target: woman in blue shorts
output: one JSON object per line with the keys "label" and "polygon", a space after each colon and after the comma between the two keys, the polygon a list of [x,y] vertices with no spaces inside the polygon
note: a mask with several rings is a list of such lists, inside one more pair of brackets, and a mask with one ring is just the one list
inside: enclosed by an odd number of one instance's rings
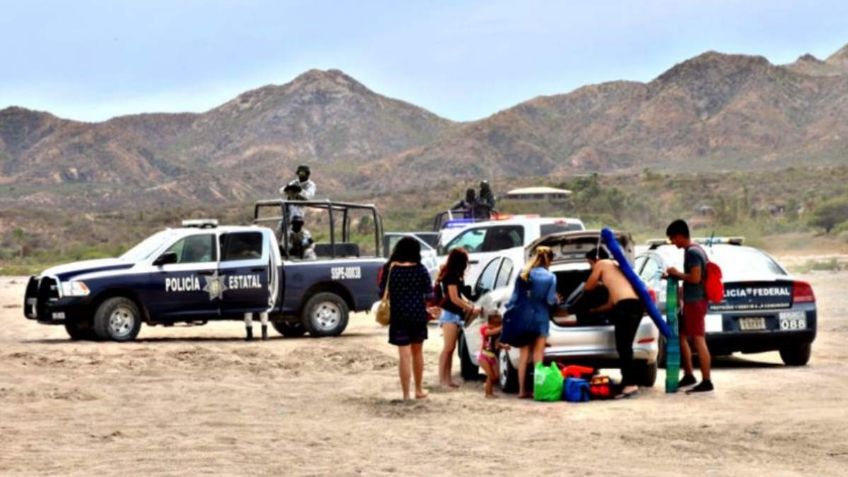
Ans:
{"label": "woman in blue shorts", "polygon": [[465,324],[465,316],[473,317],[480,312],[463,296],[464,284],[464,276],[468,266],[469,258],[467,253],[464,249],[456,248],[449,253],[446,263],[441,268],[436,285],[441,291],[442,301],[439,305],[442,309],[439,323],[442,329],[444,344],[439,360],[439,374],[440,384],[444,387],[456,388],[460,386],[452,380],[452,359],[461,327]]}

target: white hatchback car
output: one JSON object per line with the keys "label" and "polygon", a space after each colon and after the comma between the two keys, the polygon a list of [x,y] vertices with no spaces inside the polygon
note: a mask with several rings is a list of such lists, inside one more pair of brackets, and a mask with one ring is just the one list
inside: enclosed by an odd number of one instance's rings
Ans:
{"label": "white hatchback car", "polygon": [[[566,298],[589,277],[590,268],[584,254],[598,244],[600,231],[595,230],[557,233],[543,237],[526,247],[524,256],[519,261],[507,256],[498,256],[487,262],[474,286],[475,304],[483,308],[484,314],[466,325],[460,338],[458,349],[463,379],[473,380],[479,376],[478,354],[481,346],[480,327],[490,313],[504,314],[506,304],[511,296],[515,281],[526,260],[537,246],[544,245],[553,248],[554,260],[550,269],[557,277],[557,292]],[[618,367],[618,354],[616,350],[613,325],[605,314],[584,314],[572,315],[560,307],[552,319],[545,356],[546,360],[570,364],[582,364],[597,368]],[[639,327],[634,342],[634,358],[639,364],[641,377],[639,381],[641,385],[652,386],[656,381],[659,331],[646,314]],[[517,392],[517,379],[518,349],[512,349],[507,352],[499,352],[500,382],[502,389],[508,392]],[[618,233],[617,237],[629,259],[633,261],[633,241],[629,234]]]}

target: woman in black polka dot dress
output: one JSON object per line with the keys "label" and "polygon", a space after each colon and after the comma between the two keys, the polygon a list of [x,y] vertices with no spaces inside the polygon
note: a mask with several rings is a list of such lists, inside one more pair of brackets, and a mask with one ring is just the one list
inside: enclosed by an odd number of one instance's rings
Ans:
{"label": "woman in black polka dot dress", "polygon": [[421,399],[427,396],[422,386],[423,372],[423,341],[427,339],[427,325],[430,315],[426,306],[426,301],[432,293],[432,281],[426,268],[421,264],[420,243],[412,237],[403,237],[396,245],[381,275],[380,292],[381,297],[388,281],[389,295],[391,306],[391,313],[389,329],[389,343],[398,347],[399,357],[399,373],[404,399],[409,399],[410,376],[414,377],[416,398]]}

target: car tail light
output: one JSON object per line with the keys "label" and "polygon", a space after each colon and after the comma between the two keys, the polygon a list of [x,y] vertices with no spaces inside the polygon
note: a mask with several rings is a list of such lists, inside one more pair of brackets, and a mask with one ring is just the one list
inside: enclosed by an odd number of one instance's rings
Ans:
{"label": "car tail light", "polygon": [[799,281],[795,281],[793,284],[793,303],[815,302],[815,296],[812,287],[808,283]]}
{"label": "car tail light", "polygon": [[651,299],[654,303],[657,303],[657,293],[654,289],[650,288],[647,289],[649,295]]}

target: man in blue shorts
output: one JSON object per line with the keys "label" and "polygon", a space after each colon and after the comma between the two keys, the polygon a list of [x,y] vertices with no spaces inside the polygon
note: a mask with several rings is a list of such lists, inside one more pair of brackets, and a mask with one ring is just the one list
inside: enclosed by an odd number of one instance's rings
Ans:
{"label": "man in blue shorts", "polygon": [[713,391],[714,387],[710,379],[711,358],[705,339],[705,318],[708,307],[705,288],[705,278],[707,258],[703,249],[691,241],[688,223],[678,219],[671,223],[666,230],[667,237],[677,248],[684,249],[684,268],[682,272],[674,267],[667,268],[666,275],[677,278],[683,282],[683,306],[679,332],[681,353],[684,376],[679,383],[680,388],[694,385],[696,381],[693,372],[692,353],[689,341],[690,339],[698,354],[702,379],[700,383],[688,390],[687,394]]}

